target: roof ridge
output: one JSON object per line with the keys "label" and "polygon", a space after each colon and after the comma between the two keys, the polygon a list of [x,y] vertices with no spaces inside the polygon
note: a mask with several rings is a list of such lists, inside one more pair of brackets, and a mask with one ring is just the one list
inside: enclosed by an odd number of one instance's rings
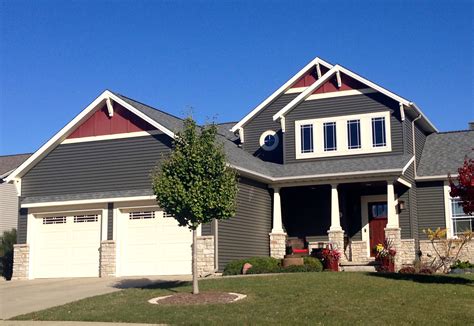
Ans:
{"label": "roof ridge", "polygon": [[137,103],[145,106],[149,108],[167,115],[174,118],[184,121],[185,119],[179,117],[175,115],[165,111],[161,109],[158,109],[152,106],[142,102],[129,97],[120,93],[114,92],[113,93],[115,94]]}

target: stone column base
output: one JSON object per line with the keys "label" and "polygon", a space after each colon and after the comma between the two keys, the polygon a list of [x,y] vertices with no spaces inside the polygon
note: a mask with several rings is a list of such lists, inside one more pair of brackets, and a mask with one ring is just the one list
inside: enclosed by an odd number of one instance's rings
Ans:
{"label": "stone column base", "polygon": [[214,240],[214,236],[197,236],[197,264],[198,276],[201,277],[206,276],[215,272],[215,253]]}
{"label": "stone column base", "polygon": [[348,260],[347,259],[345,255],[344,240],[344,231],[342,230],[330,230],[326,233],[328,233],[328,239],[331,244],[332,244],[333,249],[335,249],[339,251],[341,255],[340,262],[344,262]]}
{"label": "stone column base", "polygon": [[100,253],[100,266],[99,268],[100,272],[100,277],[110,277],[116,275],[116,244],[114,240],[106,240],[101,242]]}
{"label": "stone column base", "polygon": [[287,234],[285,233],[271,233],[269,234],[270,238],[270,256],[277,259],[281,259],[285,257],[286,251],[286,240]]}
{"label": "stone column base", "polygon": [[29,278],[29,256],[30,258],[29,251],[29,244],[14,244],[14,254],[13,271],[12,280],[25,280]]}
{"label": "stone column base", "polygon": [[402,266],[402,254],[403,248],[402,250],[401,235],[401,229],[399,228],[385,228],[385,237],[386,239],[391,241],[393,247],[397,252],[395,256],[395,271],[398,271]]}

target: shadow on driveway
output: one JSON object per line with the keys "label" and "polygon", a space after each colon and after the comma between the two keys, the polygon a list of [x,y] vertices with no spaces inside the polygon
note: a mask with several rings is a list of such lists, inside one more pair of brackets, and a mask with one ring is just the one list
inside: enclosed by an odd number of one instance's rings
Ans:
{"label": "shadow on driveway", "polygon": [[369,276],[398,280],[411,281],[420,283],[439,284],[454,284],[463,285],[474,286],[474,281],[466,278],[454,276],[440,275],[434,275],[412,274],[386,273],[365,273]]}

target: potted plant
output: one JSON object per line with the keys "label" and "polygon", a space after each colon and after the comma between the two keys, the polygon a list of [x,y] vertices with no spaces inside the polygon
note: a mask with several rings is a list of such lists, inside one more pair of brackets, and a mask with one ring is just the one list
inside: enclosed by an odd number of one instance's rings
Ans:
{"label": "potted plant", "polygon": [[324,266],[324,268],[333,271],[339,271],[339,261],[341,257],[341,255],[339,251],[335,249],[332,248],[332,246],[328,246],[321,251],[321,255]]}
{"label": "potted plant", "polygon": [[383,243],[379,243],[375,248],[376,256],[376,260],[380,262],[381,266],[380,271],[393,272],[395,271],[394,258],[396,254],[396,250],[393,247],[393,243],[390,239],[386,239]]}

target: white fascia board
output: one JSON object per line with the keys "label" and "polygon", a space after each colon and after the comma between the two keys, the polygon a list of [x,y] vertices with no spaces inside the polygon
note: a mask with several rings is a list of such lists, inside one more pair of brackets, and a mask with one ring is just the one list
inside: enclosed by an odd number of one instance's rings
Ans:
{"label": "white fascia board", "polygon": [[121,105],[156,128],[162,131],[170,137],[174,137],[174,133],[136,109],[132,106],[124,101],[108,90],[106,90],[101,94],[90,104],[64,127],[44,144],[32,155],[9,175],[5,180],[5,182],[10,182],[17,178],[21,177],[29,167],[41,160],[46,154],[65,139],[75,127],[84,121],[92,115],[94,110],[103,102],[110,98],[115,102]]}
{"label": "white fascia board", "polygon": [[405,174],[406,171],[409,167],[414,161],[415,160],[415,156],[412,156],[412,157],[403,168],[402,170],[402,174]]}
{"label": "white fascia board", "polygon": [[316,57],[296,74],[286,82],[256,107],[248,114],[241,120],[235,125],[231,128],[231,132],[236,132],[240,128],[244,126],[250,119],[282,93],[287,91],[291,86],[294,83],[301,77],[311,68],[317,64],[322,64],[328,68],[332,68],[333,66],[327,62],[317,57]]}
{"label": "white fascia board", "polygon": [[423,120],[425,120],[432,129],[432,131],[437,132],[439,132],[437,128],[434,125],[426,116],[416,104],[417,103],[411,102],[410,101],[410,106],[414,108],[416,112],[422,116]]}
{"label": "white fascia board", "polygon": [[59,206],[81,205],[84,204],[95,204],[100,203],[119,202],[137,201],[146,200],[152,200],[156,198],[153,196],[137,196],[133,197],[129,197],[107,198],[94,199],[76,200],[67,201],[45,202],[36,203],[22,204],[21,207],[24,208],[36,208],[40,207]]}
{"label": "white fascia board", "polygon": [[[447,175],[434,175],[432,176],[418,176],[414,179],[417,181],[432,181],[445,180],[449,179]],[[458,174],[452,174],[451,177],[453,178],[457,178],[458,176]]]}
{"label": "white fascia board", "polygon": [[294,99],[279,111],[272,117],[274,121],[278,120],[280,118],[290,110],[300,103],[308,97],[318,88],[333,76],[337,71],[338,67],[337,65],[333,67],[314,83],[310,86]]}
{"label": "white fascia board", "polygon": [[405,185],[408,188],[412,188],[412,187],[411,183],[407,181],[401,177],[398,177],[396,181],[401,184]]}

